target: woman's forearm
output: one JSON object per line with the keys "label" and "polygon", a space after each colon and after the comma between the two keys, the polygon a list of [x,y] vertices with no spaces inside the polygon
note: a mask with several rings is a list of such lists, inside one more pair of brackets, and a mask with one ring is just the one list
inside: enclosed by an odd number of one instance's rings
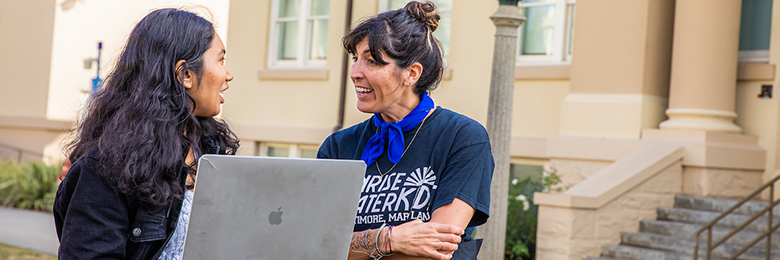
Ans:
{"label": "woman's forearm", "polygon": [[389,254],[396,253],[387,259],[449,259],[452,254],[457,248],[463,230],[455,226],[438,223],[426,223],[419,220],[414,220],[395,227],[391,234],[389,227],[373,229],[357,232],[353,232],[348,260],[364,260]]}
{"label": "woman's forearm", "polygon": [[349,260],[356,260],[371,259],[371,255],[376,255],[376,246],[374,240],[377,230],[375,229],[370,229],[365,231],[353,232],[351,241],[350,246],[350,251],[348,257]]}

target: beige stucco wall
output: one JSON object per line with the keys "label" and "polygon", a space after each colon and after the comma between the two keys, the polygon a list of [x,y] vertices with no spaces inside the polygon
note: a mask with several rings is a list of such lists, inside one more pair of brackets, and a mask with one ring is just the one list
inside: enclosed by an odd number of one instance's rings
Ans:
{"label": "beige stucco wall", "polygon": [[[300,143],[319,145],[337,123],[343,49],[340,41],[344,33],[346,0],[331,0],[330,5],[326,66],[318,68],[307,68],[307,70],[326,71],[327,78],[306,78],[307,73],[288,69],[268,68],[267,60],[271,1],[232,0],[230,11],[230,53],[241,53],[229,57],[228,67],[236,75],[230,89],[225,93],[226,101],[223,107],[223,117],[237,127],[239,136],[248,141]],[[454,1],[450,51],[448,59],[448,72],[450,76],[431,94],[436,104],[469,116],[482,123],[486,121],[491,67],[484,65],[492,62],[492,41],[474,41],[470,39],[493,39],[494,27],[488,17],[497,9],[497,2],[488,4],[465,1]],[[353,84],[348,80],[346,91],[344,128],[365,120],[370,116],[357,110]],[[376,14],[379,9],[377,1],[354,1],[352,20],[354,25],[357,21]],[[258,77],[258,72],[264,75],[287,74],[292,76]]]}
{"label": "beige stucco wall", "polygon": [[560,134],[567,136],[577,136],[599,138],[639,139],[643,128],[657,128],[658,124],[666,118],[664,111],[667,107],[668,102],[666,98],[651,95],[635,94],[604,94],[582,93],[571,93],[565,98],[561,107],[560,124]]}
{"label": "beige stucco wall", "polygon": [[[679,63],[674,70],[671,65],[671,28],[674,22],[685,22],[691,19],[711,19],[728,10],[729,26],[733,27],[734,2],[714,6],[704,1],[688,1],[695,13],[675,14],[685,16],[686,21],[674,20],[675,1],[596,1],[578,1],[570,92],[564,100],[560,120],[560,135],[586,138],[603,145],[595,145],[577,140],[556,141],[561,137],[547,138],[547,154],[563,178],[565,185],[577,188],[579,182],[586,183],[590,172],[599,171],[599,160],[584,154],[575,154],[562,159],[554,158],[564,151],[587,149],[598,151],[610,150],[609,141],[624,138],[648,142],[652,139],[688,143],[681,166],[664,183],[675,183],[676,189],[659,196],[670,206],[673,195],[682,193],[700,196],[731,197],[743,196],[754,189],[775,172],[775,159],[777,143],[778,101],[756,99],[761,84],[770,84],[777,81],[761,71],[774,66],[764,64],[745,69],[750,64],[742,64],[742,81],[733,80],[729,89],[727,81],[717,79],[719,86],[693,89],[685,88],[694,83],[699,85],[730,74],[734,79],[739,65],[734,57],[713,57],[689,53],[689,49],[710,50],[726,43],[711,44],[703,41],[686,42],[675,49],[689,61],[706,64],[706,69],[692,63]],[[621,201],[629,201],[638,197],[630,195],[638,189],[632,190],[593,212],[583,209],[583,203],[575,203],[573,198],[568,209],[541,203],[537,250],[538,257],[546,259],[581,259],[583,255],[598,255],[601,243],[619,243],[619,231],[635,231],[639,219],[652,219],[658,203],[637,203],[650,206],[642,209],[646,214],[636,212],[630,207],[612,205]],[[721,135],[701,130],[685,133],[666,130],[653,130],[640,135],[647,128],[657,128],[668,101],[654,99],[674,94],[679,104],[685,102],[707,108],[729,110],[729,100],[736,100],[737,123],[744,129],[744,135]],[[676,72],[678,77],[689,81],[685,84],[676,83],[680,89],[670,91],[670,71]],[[717,33],[723,25],[708,25],[706,34]],[[704,13],[695,7],[706,6],[713,9]],[[620,11],[605,11],[615,6],[621,6]],[[772,56],[769,63],[776,64],[776,56]],[[602,211],[604,217],[593,217]],[[588,38],[582,34],[601,36]],[[602,221],[593,228],[591,223]],[[736,98],[729,99],[730,94],[736,94]],[[575,145],[566,150],[561,147]],[[643,18],[645,23],[636,23]]]}
{"label": "beige stucco wall", "polygon": [[55,10],[54,29],[51,62],[51,72],[48,84],[49,93],[48,98],[47,119],[73,120],[91,85],[91,80],[96,74],[96,66],[85,70],[83,63],[84,59],[97,57],[97,42],[103,41],[101,78],[105,78],[112,68],[125,43],[130,32],[137,22],[153,9],[168,7],[185,7],[208,16],[206,12],[210,11],[211,19],[217,26],[217,32],[227,44],[228,10],[230,1],[208,0],[143,0],[125,1],[112,0],[108,1],[72,1],[74,6],[67,8],[59,0]]}
{"label": "beige stucco wall", "polygon": [[[230,17],[231,15],[230,41],[236,43],[230,46],[227,66],[234,74],[235,78],[230,88],[224,95],[226,99],[223,109],[224,118],[235,124],[281,126],[311,128],[329,128],[335,126],[335,116],[338,97],[337,87],[339,80],[341,55],[338,38],[329,37],[327,44],[327,64],[323,69],[327,70],[328,76],[326,80],[316,80],[290,79],[286,80],[268,79],[259,80],[257,76],[259,71],[268,68],[266,59],[269,34],[269,22],[271,1],[247,1],[233,0],[231,4]],[[331,1],[328,35],[339,34],[343,29],[344,1]],[[317,109],[306,109],[316,105]]]}
{"label": "beige stucco wall", "polygon": [[440,87],[433,92],[433,97],[437,104],[468,116],[485,125],[487,121],[487,116],[491,68],[493,57],[495,27],[488,17],[497,11],[498,5],[497,1],[461,1],[453,0],[450,48],[448,60],[451,71],[451,79],[443,81]]}
{"label": "beige stucco wall", "polygon": [[[64,160],[61,147],[64,132],[71,129],[96,73],[96,67],[85,70],[83,60],[97,57],[97,41],[103,41],[101,78],[107,75],[135,23],[151,10],[166,7],[184,7],[208,15],[217,26],[217,31],[227,43],[228,10],[230,1],[216,0],[148,0],[126,1],[112,0],[100,1],[60,0],[20,1],[0,0],[0,55],[8,60],[0,65],[0,143],[43,154],[43,159],[52,162]],[[7,153],[16,153],[7,148],[2,150]]]}
{"label": "beige stucco wall", "polygon": [[763,174],[763,178],[766,182],[775,176],[776,160],[771,159],[776,157],[776,148],[778,133],[778,117],[777,86],[773,88],[773,99],[761,99],[756,96],[761,92],[761,84],[772,84],[772,82],[752,81],[747,82],[738,82],[736,90],[736,112],[738,116],[734,122],[742,128],[744,134],[758,136],[758,145],[766,150],[766,169]]}
{"label": "beige stucco wall", "polygon": [[561,112],[561,106],[565,97],[569,92],[569,82],[565,80],[537,80],[533,81],[525,80],[515,82],[513,102],[513,107],[512,136],[530,138],[546,138],[558,135]]}
{"label": "beige stucco wall", "polygon": [[0,63],[0,116],[29,117],[45,118],[47,108],[47,97],[54,25],[55,0],[27,1],[0,0],[0,56],[6,61]]}
{"label": "beige stucco wall", "polygon": [[58,131],[54,131],[42,129],[28,128],[0,128],[0,135],[4,144],[23,149],[24,150],[10,149],[6,147],[0,147],[0,159],[14,161],[21,159],[21,161],[43,161],[49,163],[61,163],[65,157],[62,152],[63,142],[63,133]]}
{"label": "beige stucco wall", "polygon": [[[769,145],[765,147],[768,153],[767,160],[768,165],[773,166],[767,168],[767,172],[764,173],[765,181],[770,179],[779,173],[780,165],[777,164],[780,162],[780,153],[777,152],[780,147],[780,120],[780,103],[775,102],[775,106],[770,113],[774,115],[768,118],[769,122],[775,122],[767,124],[774,128],[770,136],[761,136],[762,138],[773,139]],[[771,64],[775,64],[774,79],[772,82],[775,88],[780,89],[780,86],[776,85],[778,81],[778,75],[780,75],[780,66],[776,66],[780,63],[780,48],[774,47],[778,44],[771,44],[772,43],[777,43],[780,38],[780,19],[772,19],[772,23],[770,35],[770,51],[769,62]],[[773,1],[773,8],[772,13],[774,18],[780,16],[780,1]],[[737,104],[739,110],[740,103],[738,99]],[[774,93],[780,93],[777,89]],[[776,98],[780,98],[779,94]]]}
{"label": "beige stucco wall", "polygon": [[[65,8],[65,0],[20,1],[0,0],[0,54],[10,61],[0,65],[0,142],[51,155],[59,154],[62,132],[73,119],[94,74],[94,69],[84,69],[82,59],[96,56],[96,41],[104,41],[103,62],[105,76],[133,24],[153,8],[184,5],[193,1],[212,10],[219,33],[228,46],[227,65],[236,77],[228,90],[222,116],[231,124],[242,139],[243,155],[257,155],[257,142],[292,143],[318,145],[336,124],[340,85],[342,50],[340,40],[344,31],[346,0],[330,0],[329,34],[326,66],[306,72],[286,70],[288,77],[267,77],[279,71],[269,71],[267,63],[271,0],[177,0],[101,1],[69,0],[73,5]],[[643,129],[657,128],[668,105],[673,27],[675,8],[673,0],[590,0],[577,2],[576,30],[572,65],[558,64],[551,76],[523,75],[515,81],[512,134],[514,155],[550,163],[564,178],[565,186],[572,186],[599,171],[636,147]],[[447,78],[432,95],[437,104],[486,123],[495,27],[488,18],[497,8],[497,1],[456,1],[454,5]],[[620,228],[634,231],[637,218],[652,218],[651,208],[668,204],[668,197],[683,190],[665,191],[663,199],[657,199],[638,210],[629,206],[647,194],[640,192],[612,202],[602,214],[616,214],[613,208],[628,209],[630,222],[577,210],[563,214],[547,208],[541,214],[555,221],[570,221],[578,235],[554,246],[568,246],[570,256],[590,254],[603,242],[614,242]],[[756,99],[761,84],[775,84],[777,78],[765,80],[745,80],[736,82],[736,124],[742,127],[744,134],[757,136],[760,147],[766,149],[766,162],[765,181],[775,175],[780,144],[780,110],[776,85],[773,99]],[[757,183],[753,175],[760,174],[760,167],[749,166],[747,179],[739,177],[746,172],[708,170],[704,168],[718,160],[702,154],[729,155],[729,151],[714,152],[700,144],[696,154],[683,159],[688,180],[714,173],[725,177],[724,184],[736,179],[741,194]],[[370,116],[357,110],[353,85],[347,82],[344,127],[363,121]],[[352,18],[353,23],[378,11],[379,0],[355,0]],[[617,224],[615,230],[584,235],[578,231]],[[780,47],[770,49],[770,64],[780,63]],[[780,38],[780,19],[773,19],[772,40]],[[664,175],[663,182],[679,183],[670,175],[683,176],[676,170]],[[525,71],[551,71],[550,67],[524,65]],[[541,238],[552,228],[562,228],[558,224],[539,228]],[[763,156],[759,148],[750,153],[738,152],[753,157]],[[682,93],[688,99],[703,99],[696,93]],[[14,153],[0,149],[0,155],[12,157]],[[314,79],[299,76],[312,74],[326,76]],[[773,13],[780,14],[780,4],[775,3]],[[775,66],[775,75],[780,75],[780,66]],[[712,185],[708,189],[717,189],[724,186]],[[688,193],[707,193],[689,189]],[[582,221],[596,224],[581,226]]]}
{"label": "beige stucco wall", "polygon": [[684,170],[683,179],[685,184],[682,192],[689,195],[698,196],[730,198],[743,198],[755,190],[763,184],[762,177],[763,171],[759,170],[753,171],[741,169],[728,169],[708,168],[687,166]]}
{"label": "beige stucco wall", "polygon": [[668,16],[674,12],[674,0],[650,0],[632,1],[610,0],[597,0],[577,2],[576,31],[574,38],[574,53],[572,57],[572,92],[583,93],[638,94],[647,94],[662,97],[668,96],[668,80],[669,76],[668,65],[671,48],[671,29],[672,23]]}
{"label": "beige stucco wall", "polygon": [[559,131],[560,135],[602,138],[616,138],[639,139],[641,130],[647,128],[656,128],[666,117],[663,112],[667,109],[668,102],[674,2],[670,0],[646,0],[634,1],[597,0],[578,2],[576,6],[575,28],[571,69],[571,81],[570,90],[561,107],[560,126]]}
{"label": "beige stucco wall", "polygon": [[565,189],[569,188],[586,179],[611,164],[613,161],[606,161],[598,160],[554,158],[550,162],[551,167],[561,179],[560,187]]}
{"label": "beige stucco wall", "polygon": [[674,12],[675,8],[675,1],[671,0],[664,0],[660,1],[651,1],[647,2],[647,12],[645,45],[646,47],[641,68],[643,76],[641,93],[661,97],[668,97],[669,93],[669,82],[671,73],[670,69],[673,35],[669,32],[673,30],[674,20],[669,18]]}
{"label": "beige stucco wall", "polygon": [[[94,69],[84,69],[82,59],[95,56],[95,42],[104,41],[103,62],[105,75],[132,25],[153,7],[180,6],[196,1],[212,10],[220,33],[228,44],[228,65],[237,77],[225,95],[224,118],[236,125],[273,126],[279,133],[296,127],[309,137],[298,138],[294,135],[284,141],[316,144],[336,124],[341,57],[340,36],[343,31],[345,0],[332,1],[328,46],[327,80],[280,80],[258,79],[258,71],[266,68],[267,43],[270,1],[233,0],[229,2],[213,0],[193,1],[89,1],[76,1],[66,10],[64,1],[52,1],[47,4],[0,0],[0,48],[9,59],[23,62],[1,64],[0,73],[8,74],[0,77],[0,115],[15,117],[36,117],[57,120],[72,120],[94,73]],[[602,0],[578,3],[577,23],[597,26],[578,26],[571,85],[568,80],[516,80],[513,134],[514,138],[546,138],[570,133],[562,130],[577,128],[577,120],[591,120],[576,113],[565,113],[565,97],[573,91],[604,92],[617,100],[640,99],[629,114],[611,114],[594,110],[588,111],[609,118],[619,118],[636,126],[629,131],[652,126],[659,113],[651,113],[664,105],[664,77],[650,77],[652,71],[663,70],[665,48],[651,48],[641,51],[643,46],[657,46],[666,42],[669,23],[659,15],[673,11],[669,1],[640,1],[629,3]],[[492,41],[475,41],[471,39],[492,39],[493,26],[487,17],[494,12],[497,3],[481,4],[457,0],[453,9],[452,39],[450,47],[449,68],[450,75],[432,95],[438,104],[467,115],[483,123],[486,119]],[[757,88],[762,82],[739,82],[737,90],[737,122],[745,127],[745,133],[760,136],[761,146],[767,148],[771,158],[776,157],[777,125],[764,123],[778,118],[777,102],[756,99]],[[348,83],[345,126],[362,121],[369,116],[354,109],[355,98]],[[621,9],[619,17],[633,17],[620,26],[603,16],[588,16],[588,10],[603,10],[604,7]],[[587,30],[597,27],[616,34],[634,33],[637,37],[619,37],[620,41],[605,42],[586,36],[594,33]],[[353,21],[374,14],[378,9],[378,1],[356,1]],[[780,58],[775,47],[771,52],[770,63],[776,63]],[[648,102],[641,100],[659,95],[661,100]],[[635,93],[627,98],[613,95],[624,92]],[[604,61],[582,65],[577,63],[595,59]],[[646,28],[647,32],[636,32],[625,28]],[[779,26],[773,26],[773,35],[778,34]],[[579,106],[569,110],[586,112]],[[41,11],[41,6],[48,6],[50,12]],[[603,108],[615,110],[612,103]],[[773,167],[775,158],[766,163]],[[119,8],[124,12],[109,12]]]}

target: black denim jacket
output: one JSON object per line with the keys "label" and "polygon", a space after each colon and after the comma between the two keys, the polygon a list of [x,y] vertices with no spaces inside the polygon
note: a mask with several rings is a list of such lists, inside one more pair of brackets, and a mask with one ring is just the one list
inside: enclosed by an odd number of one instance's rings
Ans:
{"label": "black denim jacket", "polygon": [[[60,242],[58,253],[58,259],[157,259],[175,229],[183,201],[178,200],[164,210],[153,213],[135,198],[120,192],[109,185],[105,179],[96,173],[97,165],[96,150],[80,158],[73,164],[58,189],[53,207],[56,229]],[[180,181],[183,188],[186,180],[187,169],[182,167]],[[212,153],[221,153],[219,146],[204,148]]]}

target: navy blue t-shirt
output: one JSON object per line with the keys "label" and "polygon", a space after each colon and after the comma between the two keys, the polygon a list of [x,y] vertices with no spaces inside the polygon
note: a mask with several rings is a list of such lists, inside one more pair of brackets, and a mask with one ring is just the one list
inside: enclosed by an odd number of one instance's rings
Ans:
{"label": "navy blue t-shirt", "polygon": [[[449,110],[438,107],[423,123],[416,137],[413,136],[420,126],[404,132],[405,143],[404,148],[409,147],[396,166],[389,160],[386,152],[378,158],[376,163],[368,165],[364,179],[362,192],[355,221],[354,231],[378,228],[383,223],[398,225],[415,219],[430,220],[432,212],[442,206],[452,203],[455,198],[459,198],[477,210],[467,226],[471,227],[483,224],[487,221],[490,202],[490,184],[494,167],[494,163],[487,133],[482,125],[472,119]],[[319,149],[318,158],[343,159],[360,159],[366,143],[378,130],[374,125],[373,120],[369,119],[361,123],[333,134],[327,138]],[[386,174],[382,177],[377,169],[377,163],[381,172]]]}

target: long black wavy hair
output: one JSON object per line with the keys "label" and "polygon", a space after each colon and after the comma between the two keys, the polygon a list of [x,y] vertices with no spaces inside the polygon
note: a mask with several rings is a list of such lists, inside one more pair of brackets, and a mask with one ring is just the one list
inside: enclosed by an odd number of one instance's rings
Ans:
{"label": "long black wavy hair", "polygon": [[[184,72],[189,71],[201,78],[203,63],[202,56],[210,47],[215,35],[213,23],[191,12],[177,9],[159,9],[148,14],[133,29],[113,71],[107,76],[104,86],[91,96],[71,142],[67,146],[71,163],[96,148],[99,165],[96,170],[115,188],[151,206],[159,208],[167,206],[175,199],[182,199],[185,188],[180,183],[181,171],[190,148],[196,156],[216,151],[205,151],[205,147],[214,146],[221,147],[220,153],[235,154],[238,144],[238,139],[225,122],[211,117],[197,117],[192,114],[196,102],[186,91],[182,83]],[[194,162],[187,173],[194,177],[195,167]],[[181,66],[175,67],[178,60],[186,61]]]}

